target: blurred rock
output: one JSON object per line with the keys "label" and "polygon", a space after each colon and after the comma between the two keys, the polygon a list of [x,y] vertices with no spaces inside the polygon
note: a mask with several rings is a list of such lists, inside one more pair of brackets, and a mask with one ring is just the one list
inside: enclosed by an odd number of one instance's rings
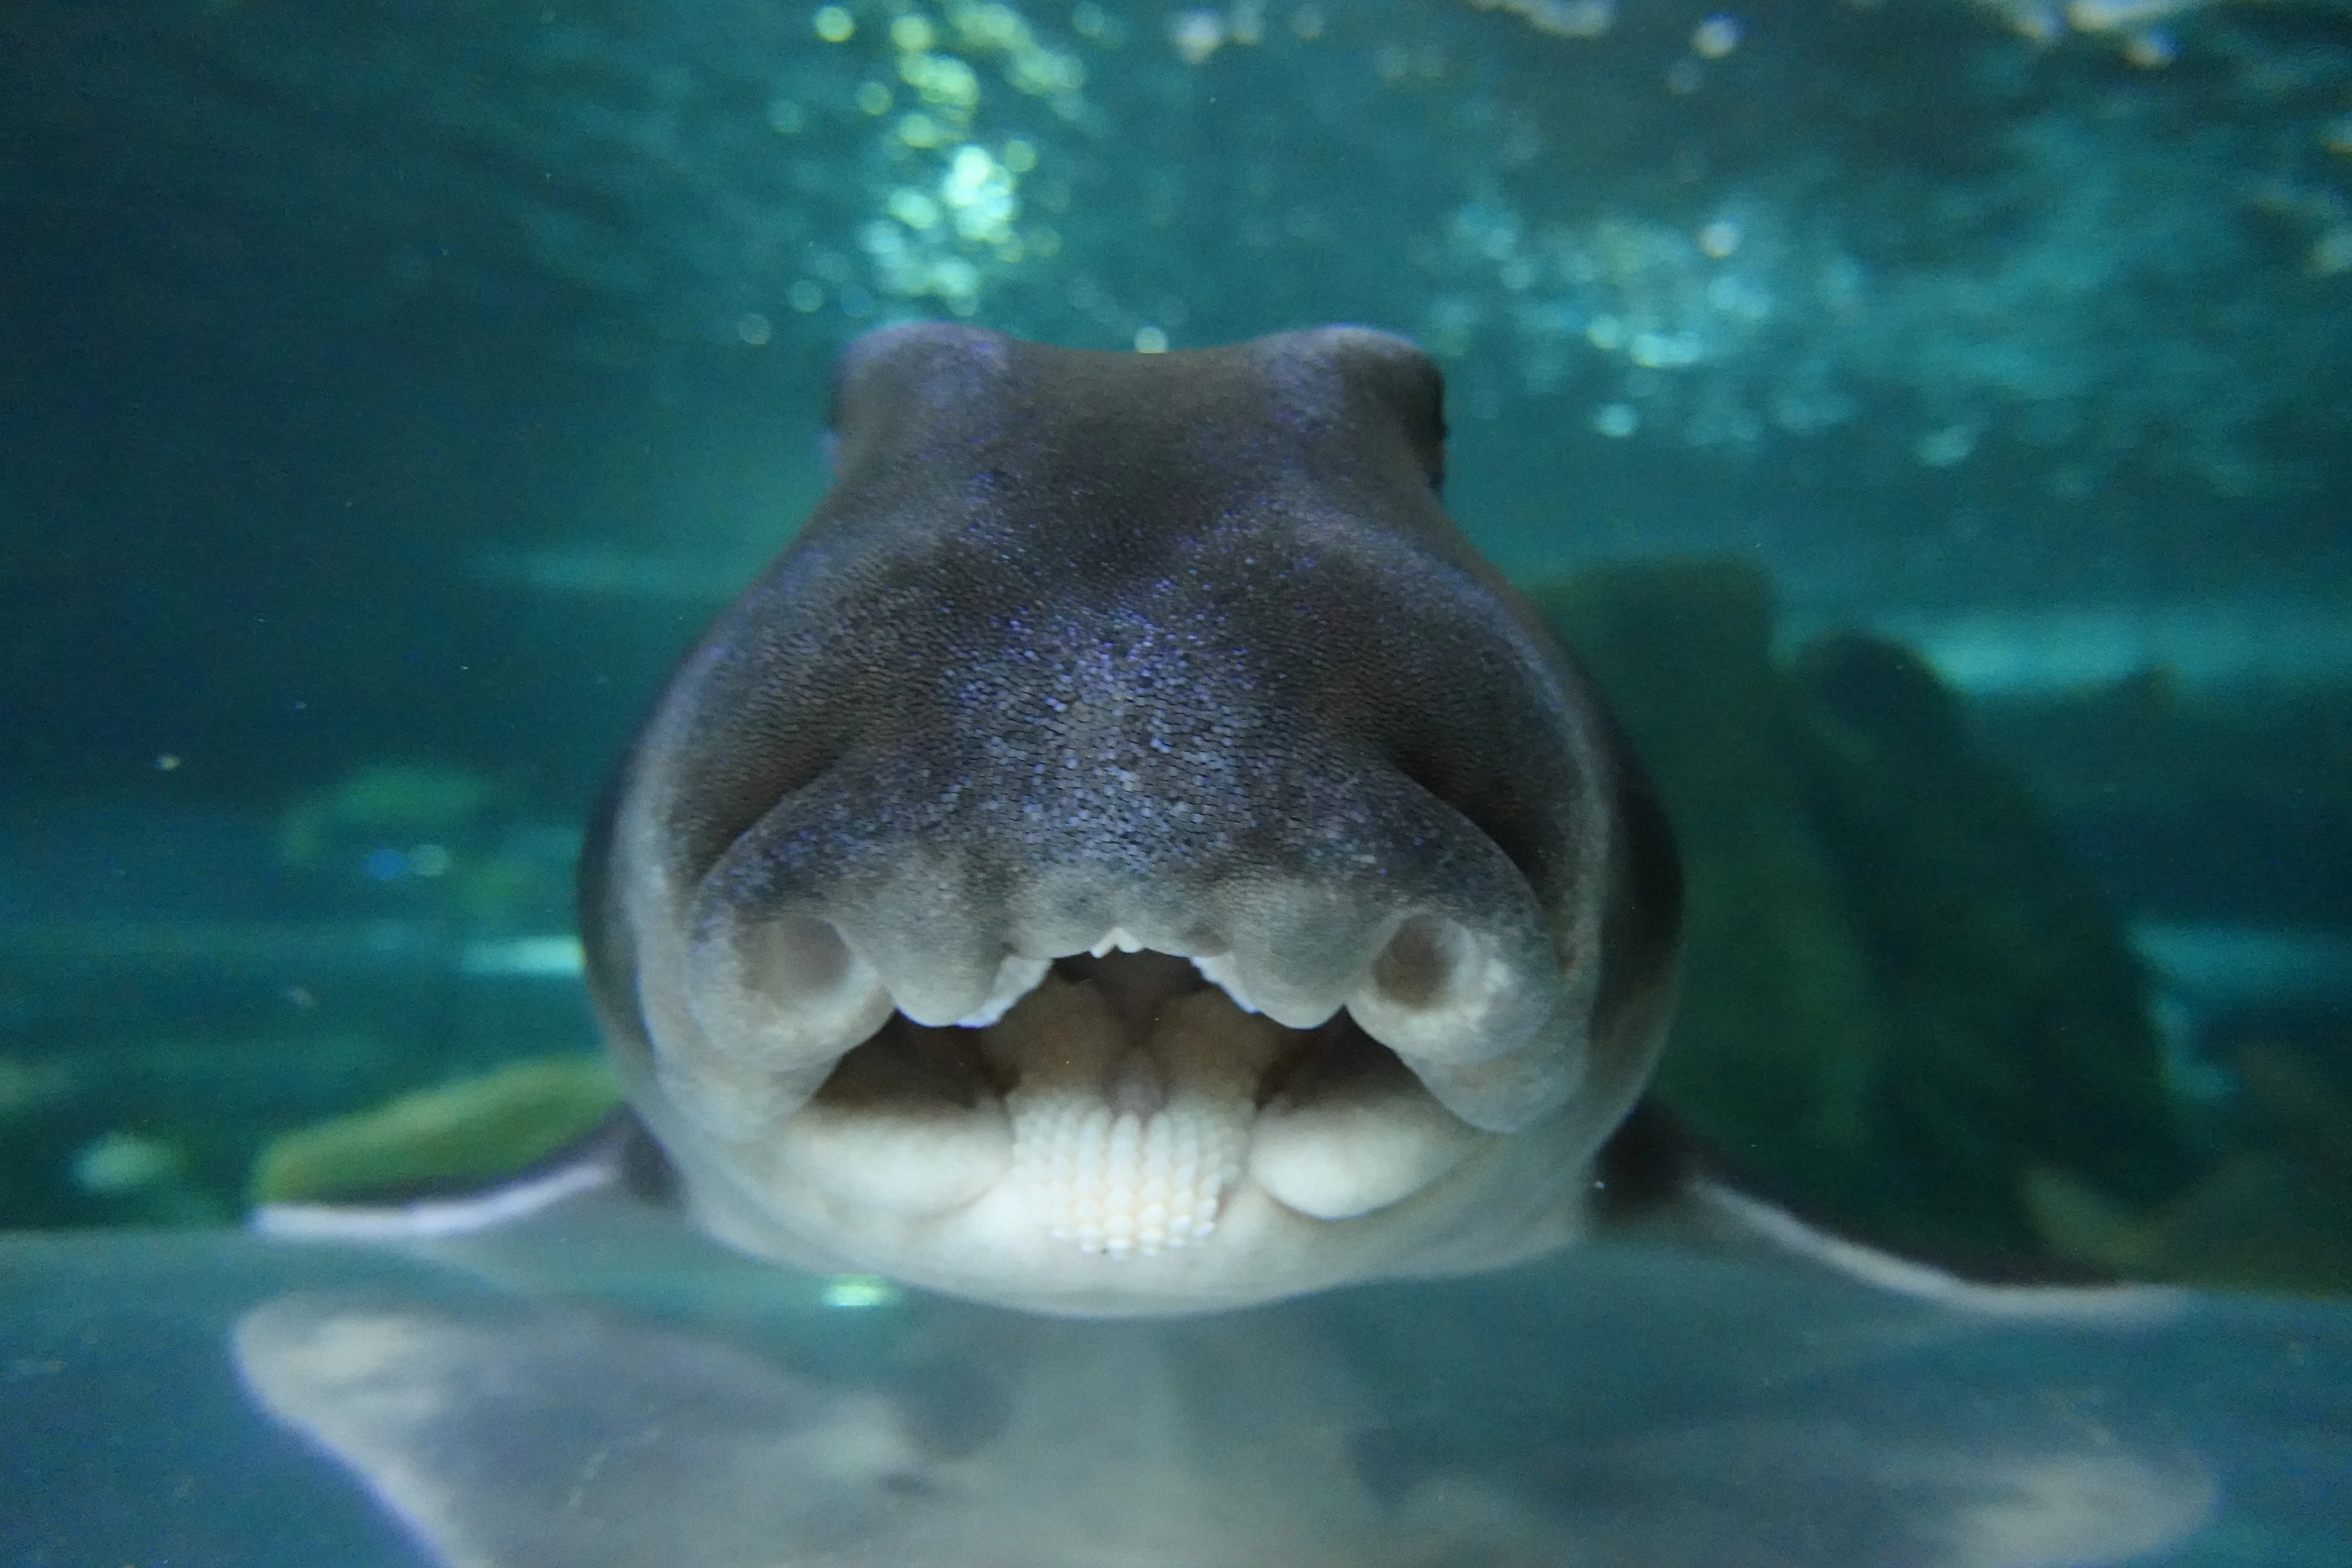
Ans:
{"label": "blurred rock", "polygon": [[1762,576],[1735,564],[1598,570],[1537,590],[1537,602],[1594,671],[1657,778],[1687,859],[1690,920],[1684,1008],[1659,1080],[1665,1099],[1740,1172],[1827,1220],[1890,1244],[1971,1262],[2030,1259],[2043,1248],[2020,1185],[2030,1170],[2056,1169],[2121,1205],[2148,1205],[2176,1194],[2196,1172],[2168,1104],[2146,983],[2113,909],[2074,862],[2049,814],[1977,742],[1957,700],[1905,649],[1857,636],[1829,637],[1782,666],[1771,658],[1771,608]]}

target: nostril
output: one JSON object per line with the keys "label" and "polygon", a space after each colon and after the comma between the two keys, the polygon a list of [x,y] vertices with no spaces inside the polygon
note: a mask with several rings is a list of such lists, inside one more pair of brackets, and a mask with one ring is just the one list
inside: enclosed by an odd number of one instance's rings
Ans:
{"label": "nostril", "polygon": [[809,916],[791,916],[757,925],[745,934],[743,956],[749,976],[762,989],[789,997],[813,1001],[842,987],[848,980],[855,962],[847,945],[830,923]]}
{"label": "nostril", "polygon": [[1465,954],[1466,936],[1453,921],[1423,913],[1407,920],[1391,937],[1372,965],[1371,980],[1382,997],[1398,1007],[1423,1010],[1438,1002],[1450,986]]}
{"label": "nostril", "polygon": [[809,914],[789,913],[746,922],[724,915],[695,942],[685,963],[685,1004],[706,1041],[722,1055],[780,1071],[829,1066],[877,1030],[892,1013],[892,1000],[874,972],[829,921]]}
{"label": "nostril", "polygon": [[1357,1026],[1394,1053],[1450,1113],[1484,1131],[1509,1131],[1549,1107],[1573,1084],[1580,1047],[1567,984],[1548,933],[1530,913],[1485,925],[1425,909],[1403,916],[1366,965],[1346,1005]]}

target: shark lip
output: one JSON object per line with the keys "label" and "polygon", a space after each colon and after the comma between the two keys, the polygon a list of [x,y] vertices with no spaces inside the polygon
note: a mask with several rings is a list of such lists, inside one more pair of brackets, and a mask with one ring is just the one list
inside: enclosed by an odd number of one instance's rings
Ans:
{"label": "shark lip", "polygon": [[1111,951],[1059,958],[1034,988],[987,1026],[922,1026],[899,1012],[841,1058],[808,1103],[785,1123],[786,1157],[802,1176],[838,1196],[903,1215],[942,1214],[1008,1186],[1047,1234],[1080,1251],[1117,1258],[1207,1245],[1235,1191],[1246,1183],[1307,1219],[1342,1220],[1384,1208],[1444,1178],[1487,1138],[1440,1107],[1401,1059],[1341,1013],[1311,1028],[1293,1029],[1242,1007],[1186,959],[1150,951]]}

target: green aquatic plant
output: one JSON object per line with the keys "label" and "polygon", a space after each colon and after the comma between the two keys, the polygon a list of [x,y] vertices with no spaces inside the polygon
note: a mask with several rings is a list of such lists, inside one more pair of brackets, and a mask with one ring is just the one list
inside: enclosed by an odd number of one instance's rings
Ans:
{"label": "green aquatic plant", "polygon": [[285,1134],[265,1146],[255,1162],[249,1190],[256,1203],[308,1202],[486,1183],[518,1172],[583,1135],[620,1105],[620,1089],[599,1057],[561,1056],[518,1063],[489,1074],[460,1079],[401,1096],[386,1104]]}
{"label": "green aquatic plant", "polygon": [[2352,1094],[2315,1062],[2280,1045],[2253,1045],[2237,1053],[2230,1067],[2254,1124],[2244,1145],[2227,1153],[2196,1184],[2161,1205],[2137,1209],[2116,1203],[2065,1171],[2038,1167],[2026,1175],[2023,1198],[2050,1252],[2104,1272],[2224,1287],[2284,1289],[2322,1295],[2352,1292]]}
{"label": "green aquatic plant", "polygon": [[318,868],[354,842],[371,847],[387,838],[446,839],[472,832],[493,805],[495,791],[489,779],[469,771],[430,763],[393,763],[362,765],[331,786],[301,795],[289,809],[279,829],[279,854],[286,864],[299,868]]}
{"label": "green aquatic plant", "polygon": [[488,774],[434,763],[379,763],[358,767],[333,784],[298,796],[282,816],[278,834],[279,861],[342,901],[358,883],[378,889],[370,907],[393,909],[470,935],[533,933],[568,919],[572,862],[577,852],[577,834],[521,820],[516,810],[519,792]]}

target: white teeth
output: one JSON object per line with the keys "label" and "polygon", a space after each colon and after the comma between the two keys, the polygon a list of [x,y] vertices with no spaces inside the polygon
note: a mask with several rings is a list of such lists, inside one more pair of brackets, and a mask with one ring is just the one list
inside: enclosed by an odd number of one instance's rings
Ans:
{"label": "white teeth", "polygon": [[1234,956],[1229,952],[1213,957],[1195,957],[1191,962],[1202,977],[1220,988],[1237,1007],[1245,1013],[1254,1015],[1264,1011],[1243,992]]}
{"label": "white teeth", "polygon": [[1145,944],[1123,928],[1115,927],[1096,942],[1088,951],[1091,957],[1101,958],[1115,951],[1130,953],[1145,951]]}
{"label": "white teeth", "polygon": [[1024,958],[1015,954],[1007,954],[999,967],[997,978],[989,996],[980,1008],[955,1022],[957,1027],[983,1028],[999,1021],[1004,1013],[1038,984],[1051,967],[1051,960]]}
{"label": "white teeth", "polygon": [[1129,1042],[1103,996],[1094,987],[1048,980],[983,1037],[982,1048],[993,1060],[1020,1073],[1020,1084],[1004,1098],[1013,1136],[1013,1177],[1048,1233],[1085,1252],[1119,1258],[1181,1247],[1213,1232],[1225,1193],[1241,1174],[1255,1110],[1253,1088],[1282,1044],[1277,1027],[1235,1012],[1220,994],[1205,990],[1175,998],[1163,1008],[1147,1044]]}
{"label": "white teeth", "polygon": [[[680,992],[704,1047],[690,1060],[660,1056],[663,1089],[688,1119],[729,1143],[762,1142],[803,1181],[854,1209],[916,1220],[947,1215],[1003,1186],[1046,1234],[1081,1252],[1119,1259],[1196,1246],[1215,1230],[1234,1188],[1246,1177],[1277,1204],[1311,1219],[1345,1220],[1391,1205],[1444,1178],[1481,1146],[1485,1132],[1508,1131],[1573,1090],[1580,1059],[1541,1045],[1560,983],[1520,934],[1421,911],[1402,920],[1360,910],[1298,941],[1301,963],[1243,942],[1189,963],[1209,984],[1194,989],[1181,959],[1116,956],[1159,952],[1119,925],[1095,942],[1096,974],[1078,983],[1055,978],[1050,960],[998,954],[992,977],[985,946],[930,965],[873,958],[826,921],[802,914],[750,921],[721,913],[688,948]],[[1010,1091],[977,1109],[916,1092],[896,1105],[818,1096],[840,1060],[888,1022],[894,1004],[919,1025],[952,1005]],[[1354,1069],[1259,1110],[1259,1088],[1272,1064],[1300,1047],[1294,1031],[1323,1023],[1342,1000],[1364,1032],[1396,1053],[1383,1074]]]}
{"label": "white teeth", "polygon": [[1175,1102],[1149,1118],[1112,1113],[1097,1096],[1047,1089],[1008,1097],[1014,1130],[1014,1173],[1055,1239],[1074,1243],[1080,1251],[1118,1258],[1181,1247],[1213,1232],[1223,1192],[1239,1177],[1247,1134],[1247,1100],[1240,1101],[1240,1114],[1195,1100]]}

